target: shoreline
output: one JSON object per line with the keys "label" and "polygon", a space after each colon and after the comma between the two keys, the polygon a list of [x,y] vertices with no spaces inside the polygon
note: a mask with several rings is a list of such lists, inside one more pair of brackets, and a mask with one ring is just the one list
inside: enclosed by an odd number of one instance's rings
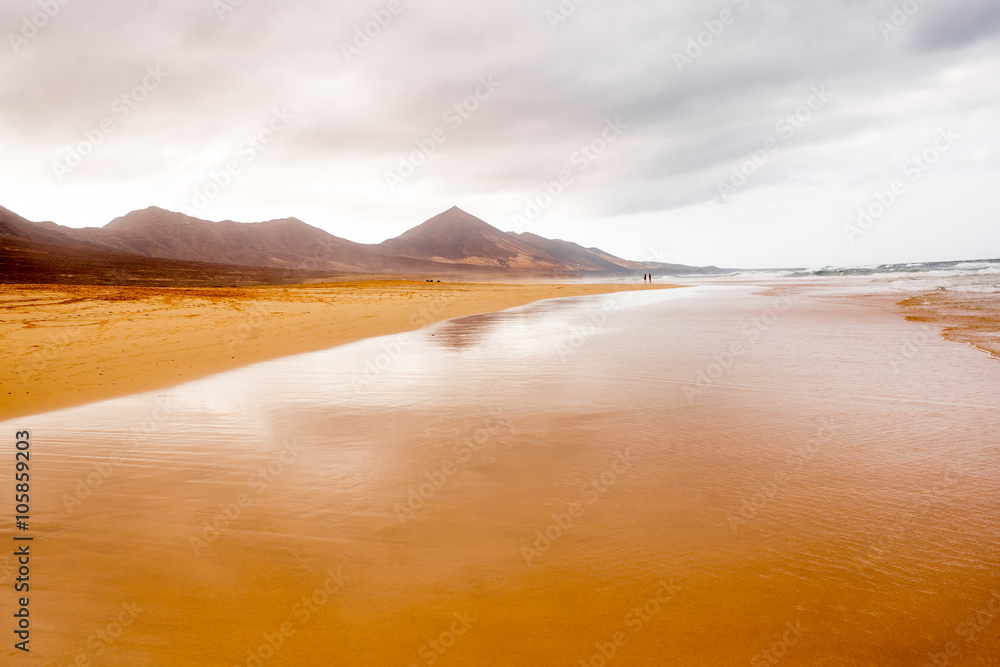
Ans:
{"label": "shoreline", "polygon": [[932,324],[943,327],[942,336],[945,340],[967,344],[994,360],[1000,359],[1000,293],[964,293],[944,290],[926,293],[907,298],[897,303],[909,321]]}
{"label": "shoreline", "polygon": [[[995,438],[1000,377],[978,353],[936,339],[937,328],[905,321],[891,299],[768,294],[753,286],[639,295],[619,309],[602,334],[578,346],[574,341],[603,304],[628,295],[544,303],[498,316],[470,317],[412,335],[418,339],[371,392],[355,393],[352,379],[395,338],[374,339],[150,393],[9,422],[10,432],[29,428],[45,454],[31,514],[44,520],[46,581],[36,614],[58,630],[41,648],[43,660],[65,665],[120,600],[136,600],[144,615],[114,646],[113,663],[182,663],[196,650],[206,664],[231,665],[292,617],[291,606],[342,573],[346,583],[304,624],[280,658],[289,664],[410,664],[420,643],[440,634],[456,609],[479,623],[446,657],[455,664],[548,664],[596,654],[593,637],[610,638],[629,610],[659,598],[658,618],[641,640],[620,648],[623,664],[655,664],[667,653],[683,664],[743,664],[792,623],[824,629],[796,648],[795,664],[812,664],[851,645],[844,662],[859,665],[876,653],[888,664],[906,664],[943,646],[957,619],[983,606],[995,550],[989,529],[1000,517]],[[120,326],[153,331],[147,319],[160,318],[167,333],[181,321],[166,314],[202,311],[181,301],[168,309],[124,318]],[[80,577],[106,565],[109,527],[114,530],[116,577]],[[385,285],[373,291],[405,306],[420,298],[412,285],[404,291]],[[318,314],[312,301],[285,319],[287,338],[303,337],[292,326]],[[98,313],[85,301],[56,306],[82,320]],[[991,654],[988,641],[962,651],[967,663]],[[830,592],[819,601],[804,599],[804,579]],[[136,313],[135,300],[92,306]],[[491,293],[476,285],[464,294],[485,304]],[[170,641],[173,636],[205,637],[198,646]],[[52,317],[25,292],[27,309]],[[730,637],[721,651],[716,644],[721,627]],[[872,613],[887,621],[871,631]],[[739,622],[718,618],[722,606]],[[384,309],[361,303],[368,315]]]}
{"label": "shoreline", "polygon": [[413,331],[439,321],[508,309],[551,298],[607,294],[624,291],[679,288],[683,285],[488,283],[432,283],[409,281],[360,281],[309,285],[224,288],[127,287],[78,285],[0,285],[0,388],[0,421],[18,418],[167,387],[263,361],[330,348],[368,338]]}
{"label": "shoreline", "polygon": [[851,293],[835,294],[824,292],[817,293],[812,288],[818,284],[793,284],[769,282],[758,283],[770,293],[780,293],[784,290],[793,290],[797,294],[816,299],[845,300],[876,305],[885,309],[894,315],[915,323],[929,325],[940,328],[936,334],[941,340],[966,345],[985,355],[992,360],[1000,360],[1000,293],[965,292],[954,290],[935,290],[908,295]]}

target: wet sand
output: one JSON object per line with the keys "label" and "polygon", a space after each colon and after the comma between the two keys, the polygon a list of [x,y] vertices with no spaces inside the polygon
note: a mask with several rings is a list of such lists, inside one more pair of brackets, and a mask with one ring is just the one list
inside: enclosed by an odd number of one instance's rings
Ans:
{"label": "wet sand", "polygon": [[480,283],[470,284],[372,281],[288,287],[227,288],[165,288],[29,285],[0,285],[0,420],[168,386],[256,362],[321,349],[370,337],[417,329],[440,320],[509,308],[546,298],[671,287],[667,285],[581,285]]}
{"label": "wet sand", "polygon": [[[407,337],[392,336],[250,366],[168,389],[5,422],[0,429],[31,428],[37,454],[35,641],[31,664],[232,665],[777,665],[994,665],[1000,647],[1000,562],[995,542],[1000,520],[999,376],[995,362],[978,351],[940,339],[879,301],[818,299],[746,288],[694,288],[551,301],[437,324]],[[0,561],[0,584],[10,584],[10,558]],[[892,356],[906,344],[917,350],[902,362]]]}
{"label": "wet sand", "polygon": [[938,324],[944,327],[942,334],[945,338],[968,344],[978,348],[1000,359],[1000,293],[975,293],[940,290],[902,300],[899,305],[905,309],[908,318],[917,321]]}

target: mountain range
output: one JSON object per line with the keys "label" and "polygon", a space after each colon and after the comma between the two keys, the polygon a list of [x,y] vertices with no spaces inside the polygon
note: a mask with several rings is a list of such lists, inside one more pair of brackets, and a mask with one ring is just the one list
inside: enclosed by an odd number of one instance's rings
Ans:
{"label": "mountain range", "polygon": [[362,244],[338,237],[292,217],[256,223],[213,222],[154,207],[131,212],[100,227],[72,228],[49,222],[32,222],[0,206],[0,280],[11,282],[101,282],[102,274],[112,282],[184,282],[185,275],[195,283],[228,280],[236,282],[298,282],[335,274],[420,275],[445,277],[522,275],[541,276],[633,275],[646,272],[676,275],[721,272],[717,267],[702,267],[624,260],[598,249],[527,233],[504,232],[455,206],[394,238],[375,244]]}

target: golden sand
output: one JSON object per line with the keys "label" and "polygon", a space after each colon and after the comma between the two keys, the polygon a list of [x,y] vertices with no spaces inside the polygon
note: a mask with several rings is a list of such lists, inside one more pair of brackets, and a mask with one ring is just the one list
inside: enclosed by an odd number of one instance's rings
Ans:
{"label": "golden sand", "polygon": [[417,329],[436,321],[511,308],[543,299],[670,287],[666,285],[451,284],[395,281],[371,281],[302,286],[245,288],[155,288],[100,286],[0,285],[0,420],[161,388],[268,359],[319,350],[366,338]]}
{"label": "golden sand", "polygon": [[904,307],[908,320],[927,322],[944,326],[942,334],[946,339],[969,344],[988,353],[993,357],[1000,358],[1000,294],[992,293],[975,293],[941,290],[905,299],[898,304]]}
{"label": "golden sand", "polygon": [[[849,665],[854,666],[995,665],[1000,646],[1000,603],[995,538],[1000,515],[995,362],[904,320],[890,302],[752,294],[754,289],[644,294],[612,314],[604,305],[626,298],[544,303],[520,313],[459,319],[423,336],[379,383],[355,393],[344,360],[379,351],[381,341],[251,368],[182,387],[9,422],[0,457],[14,461],[14,431],[32,431],[32,664],[310,667],[314,665],[489,666]],[[577,287],[439,285],[435,283],[255,290],[246,292],[22,290],[9,329],[46,341],[56,325],[108,320],[85,339],[67,342],[39,374],[60,378],[68,358],[101,380],[116,368],[198,367],[202,372],[294,350],[299,339],[322,345],[447,317],[577,291]],[[0,586],[9,587],[17,575],[13,551],[0,555]],[[0,664],[30,663],[10,645],[0,649]],[[581,337],[579,324],[609,319],[599,336]],[[14,494],[0,491],[0,513],[14,517]],[[0,533],[11,544],[12,521]],[[745,351],[727,359],[734,342]]]}

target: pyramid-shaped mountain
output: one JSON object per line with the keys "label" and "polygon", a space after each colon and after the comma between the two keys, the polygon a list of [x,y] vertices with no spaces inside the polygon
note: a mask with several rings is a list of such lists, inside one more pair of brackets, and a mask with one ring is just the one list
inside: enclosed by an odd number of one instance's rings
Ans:
{"label": "pyramid-shaped mountain", "polygon": [[404,257],[417,258],[446,263],[457,263],[506,269],[532,269],[561,270],[566,269],[555,257],[541,249],[498,229],[454,206],[399,236],[379,244],[380,250],[386,254]]}

